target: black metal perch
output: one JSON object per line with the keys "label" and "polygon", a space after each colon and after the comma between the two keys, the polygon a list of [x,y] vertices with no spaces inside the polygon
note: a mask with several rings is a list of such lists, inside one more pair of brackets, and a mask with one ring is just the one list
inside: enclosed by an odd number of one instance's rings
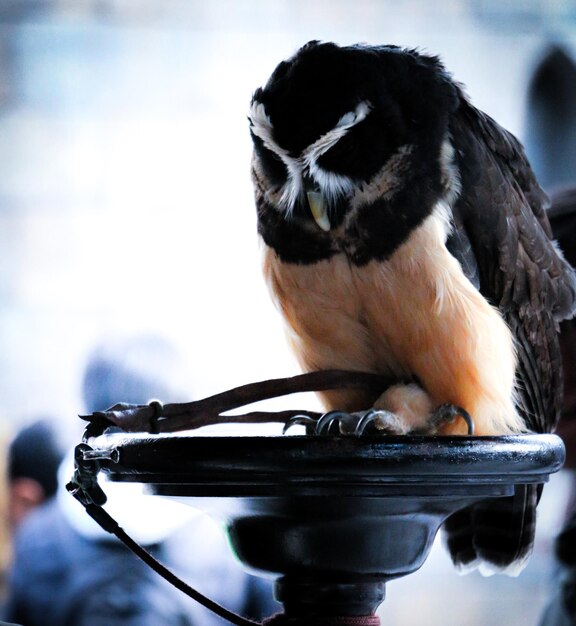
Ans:
{"label": "black metal perch", "polygon": [[[276,577],[276,597],[284,605],[284,615],[270,622],[296,626],[378,625],[375,611],[384,599],[386,581],[415,572],[424,562],[440,525],[451,513],[483,499],[511,496],[517,486],[546,482],[550,474],[559,470],[564,460],[564,446],[555,435],[530,435],[497,437],[375,436],[211,437],[115,432],[92,437],[78,454],[117,481],[146,483],[154,494],[177,497],[224,519],[235,555],[251,570]],[[154,409],[139,407],[149,424]],[[108,413],[96,416],[96,421],[110,421]],[[114,422],[122,421],[117,408]]]}

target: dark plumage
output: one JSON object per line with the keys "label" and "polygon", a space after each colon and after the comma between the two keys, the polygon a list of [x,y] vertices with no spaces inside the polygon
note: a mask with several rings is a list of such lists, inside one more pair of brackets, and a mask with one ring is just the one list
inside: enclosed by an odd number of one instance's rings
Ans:
{"label": "dark plumage", "polygon": [[[462,407],[474,416],[478,434],[491,435],[524,431],[547,432],[553,428],[560,410],[562,377],[556,324],[575,313],[576,283],[572,270],[552,242],[546,214],[547,198],[536,181],[519,142],[486,115],[472,106],[437,58],[392,46],[349,46],[311,42],[275,70],[265,87],[254,92],[249,123],[254,143],[253,172],[259,231],[265,245],[265,275],[288,325],[289,338],[304,369],[343,368],[378,372],[404,381],[376,397],[361,393],[339,392],[322,394],[327,407],[359,412],[374,406],[392,413],[386,427],[401,432],[424,431],[450,434],[463,432],[457,423],[437,423],[436,409],[446,403]],[[464,566],[486,561],[501,569],[524,559],[533,541],[536,489],[519,488],[516,497],[463,510],[447,522],[448,544],[455,562]]]}

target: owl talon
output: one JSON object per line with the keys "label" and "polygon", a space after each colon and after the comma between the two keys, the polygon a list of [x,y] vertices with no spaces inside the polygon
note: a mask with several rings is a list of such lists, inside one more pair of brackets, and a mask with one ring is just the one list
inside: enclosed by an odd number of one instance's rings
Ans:
{"label": "owl talon", "polygon": [[[391,434],[395,434],[395,429],[389,428],[389,424],[396,421],[396,417],[392,414],[386,411],[372,409],[366,412],[349,413],[341,411],[332,411],[323,415],[317,423],[316,428],[316,434],[324,435],[331,434],[335,434],[359,436],[366,434],[368,430],[381,431],[387,431]],[[334,429],[337,425],[338,430]]]}
{"label": "owl talon", "polygon": [[435,430],[444,423],[450,423],[455,421],[459,417],[465,421],[467,425],[468,431],[467,436],[474,436],[474,421],[468,412],[464,409],[455,405],[447,403],[440,406],[436,409],[432,415],[429,423],[433,430]]}
{"label": "owl talon", "polygon": [[400,428],[398,417],[393,413],[385,410],[371,409],[362,415],[358,421],[354,434],[358,436],[365,434],[367,429],[373,429],[374,431],[392,435],[399,434],[404,434],[404,429]]}
{"label": "owl talon", "polygon": [[349,413],[336,410],[328,412],[316,421],[311,418],[300,416],[291,419],[285,428],[284,433],[291,426],[295,424],[303,424],[310,428],[309,433],[319,435],[331,435],[336,434],[358,436],[377,433],[393,435],[406,434],[406,429],[400,419],[394,414],[389,411],[374,409],[364,412]]}
{"label": "owl talon", "polygon": [[399,416],[392,412],[379,409],[372,409],[365,412],[348,413],[344,411],[335,410],[322,415],[319,419],[306,415],[296,415],[286,422],[282,432],[284,435],[292,426],[301,425],[306,427],[307,434],[326,435],[331,435],[335,434],[360,436],[377,433],[392,435],[421,434],[434,434],[442,424],[453,422],[459,417],[466,422],[469,436],[474,435],[474,421],[468,412],[462,408],[451,404],[444,404],[437,408],[431,416],[425,429],[410,429],[404,421]]}
{"label": "owl talon", "polygon": [[376,414],[379,412],[373,409],[363,414],[358,421],[354,433],[355,435],[360,436],[364,434],[367,428],[371,426],[375,426],[375,422]]}
{"label": "owl talon", "polygon": [[325,435],[331,434],[331,430],[336,423],[338,425],[338,429],[340,434],[347,432],[347,427],[352,416],[348,413],[335,410],[336,411],[331,411],[323,415],[316,424],[316,434]]}
{"label": "owl talon", "polygon": [[305,415],[295,415],[288,420],[283,427],[282,434],[285,435],[290,428],[297,425],[301,425],[305,426],[307,430],[316,428],[318,422],[315,418]]}

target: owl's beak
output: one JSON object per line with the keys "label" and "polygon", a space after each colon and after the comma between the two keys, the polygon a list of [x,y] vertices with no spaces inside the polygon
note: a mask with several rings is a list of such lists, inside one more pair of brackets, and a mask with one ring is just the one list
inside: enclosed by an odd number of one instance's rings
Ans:
{"label": "owl's beak", "polygon": [[307,191],[307,195],[308,201],[313,218],[319,227],[324,231],[328,232],[331,227],[327,212],[327,206],[326,201],[323,195],[316,191]]}

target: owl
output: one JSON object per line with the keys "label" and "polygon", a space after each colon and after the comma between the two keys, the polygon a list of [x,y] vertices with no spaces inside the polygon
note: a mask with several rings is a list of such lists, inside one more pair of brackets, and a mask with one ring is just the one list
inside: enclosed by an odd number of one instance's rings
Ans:
{"label": "owl", "polygon": [[[252,174],[266,280],[285,321],[289,343],[304,371],[343,369],[382,374],[398,382],[380,391],[338,390],[321,393],[325,407],[360,415],[373,411],[375,427],[398,434],[423,433],[446,435],[467,434],[467,424],[456,415],[471,415],[476,436],[552,431],[561,405],[562,379],[557,330],[559,321],[574,316],[576,279],[552,237],[546,213],[547,197],[538,184],[519,141],[471,103],[437,58],[394,46],[347,46],[311,41],[275,69],[265,86],[254,91],[248,120],[253,144]],[[454,563],[463,568],[484,565],[511,572],[525,561],[533,541],[539,487],[518,486],[516,496],[462,510],[446,521],[448,544]]]}

